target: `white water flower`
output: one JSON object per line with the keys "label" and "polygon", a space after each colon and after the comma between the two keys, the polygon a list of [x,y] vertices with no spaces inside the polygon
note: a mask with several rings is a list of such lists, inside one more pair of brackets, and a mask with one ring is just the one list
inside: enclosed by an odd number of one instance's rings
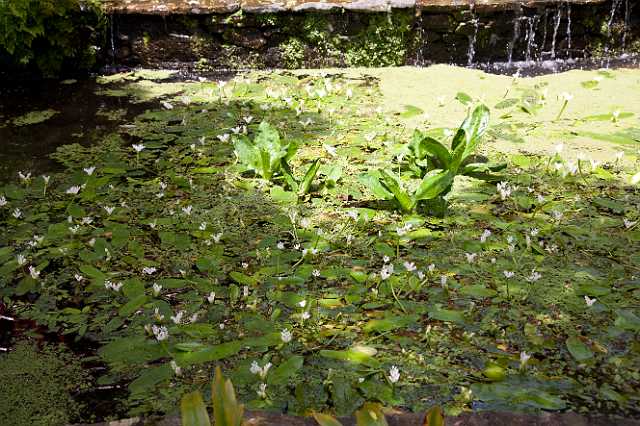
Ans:
{"label": "white water flower", "polygon": [[263,367],[260,367],[257,361],[253,361],[250,367],[250,372],[253,374],[259,375],[262,380],[266,377],[269,370],[272,366],[271,362],[267,362]]}
{"label": "white water flower", "polygon": [[281,332],[281,339],[283,343],[289,343],[292,339],[292,335],[291,331],[287,330],[288,329],[283,329]]}
{"label": "white water flower", "polygon": [[175,375],[179,376],[182,374],[182,370],[181,369],[173,359],[171,362],[170,360],[170,365],[175,374]]}
{"label": "white water flower", "polygon": [[190,205],[181,208],[182,212],[189,216],[191,215],[193,207]]}
{"label": "white water flower", "polygon": [[490,237],[492,234],[490,230],[486,229],[485,229],[482,234],[480,238],[480,241],[481,243],[485,243],[488,237]]}
{"label": "white water flower", "polygon": [[504,270],[503,273],[505,277],[505,278],[509,279],[514,277],[515,275],[515,273],[511,271]]}
{"label": "white water flower", "polygon": [[83,217],[81,220],[81,225],[88,225],[92,223],[93,222],[93,218],[88,216],[87,217]]}
{"label": "white water flower", "polygon": [[28,182],[31,178],[31,172],[25,173],[21,171],[19,171],[18,174],[19,178],[24,182]]}
{"label": "white water flower", "polygon": [[307,303],[306,300],[301,300],[303,301],[298,302],[298,306],[299,306],[303,308],[305,307]]}
{"label": "white water flower", "polygon": [[448,277],[445,275],[441,275],[440,279],[440,283],[441,287],[445,288],[447,287],[447,283]]}
{"label": "white water flower", "polygon": [[564,149],[564,144],[562,143],[558,143],[554,148],[556,154],[560,154],[562,153]]}
{"label": "white water flower", "polygon": [[107,215],[110,215],[115,211],[116,207],[112,206],[104,206],[103,208],[107,213]]}
{"label": "white water flower", "polygon": [[414,262],[405,261],[403,264],[403,265],[408,272],[411,272],[417,270],[417,268]]}
{"label": "white water flower", "polygon": [[520,354],[520,364],[522,368],[528,362],[531,357],[531,355],[526,353],[527,352],[523,351]]}
{"label": "white water flower", "polygon": [[181,310],[182,311],[179,311],[174,315],[169,318],[176,324],[180,324],[184,315],[185,312]]}
{"label": "white water flower", "polygon": [[23,266],[27,261],[26,257],[22,254],[18,254],[16,257],[17,262],[19,266]]}
{"label": "white water flower", "polygon": [[309,311],[305,311],[301,314],[301,318],[304,322],[304,320],[308,320],[311,316],[310,312]]}
{"label": "white water flower", "polygon": [[217,137],[220,141],[224,143],[228,142],[230,138],[230,134],[226,133],[225,134],[219,135],[217,135]]}
{"label": "white water flower", "polygon": [[257,391],[257,395],[262,399],[266,399],[267,397],[266,390],[267,386],[265,383],[261,383],[258,390]]}
{"label": "white water flower", "polygon": [[75,235],[80,229],[80,226],[78,225],[76,225],[68,228],[71,233]]}
{"label": "white water flower", "polygon": [[398,367],[394,365],[390,368],[388,378],[391,383],[395,383],[399,381],[400,377],[400,372]]}
{"label": "white water flower", "polygon": [[337,155],[337,151],[336,147],[325,144],[323,144],[323,147],[326,152],[332,157],[336,157]]}
{"label": "white water flower", "polygon": [[50,176],[46,175],[42,175],[42,177],[44,181],[45,185],[48,185],[50,181]]}
{"label": "white water flower", "polygon": [[285,248],[284,242],[280,241],[279,241],[276,246],[277,246],[277,249],[282,250],[286,249]]}
{"label": "white water flower", "polygon": [[532,228],[530,231],[530,235],[534,237],[538,235],[539,233],[539,229],[537,228]]}
{"label": "white water flower", "polygon": [[133,144],[132,147],[137,153],[139,153],[146,148],[144,144]]}
{"label": "white water flower", "polygon": [[631,228],[639,222],[637,221],[632,221],[628,219],[624,218],[623,220],[623,224],[626,230]]}
{"label": "white water flower", "polygon": [[83,171],[89,176],[91,176],[94,172],[96,169],[95,165],[87,168],[83,168]]}
{"label": "white water flower", "polygon": [[206,296],[206,301],[207,299],[208,303],[213,304],[215,300],[216,296],[216,293],[212,291],[212,292],[208,293],[210,294]]}
{"label": "white water flower", "polygon": [[243,120],[248,124],[250,124],[253,120],[254,117],[252,116],[247,116],[243,117]]}
{"label": "white water flower", "polygon": [[575,97],[570,93],[566,92],[562,92],[560,95],[560,96],[564,102],[569,102]]}
{"label": "white water flower", "polygon": [[562,212],[554,210],[551,213],[555,220],[560,221],[563,217],[564,216]]}
{"label": "white water flower", "polygon": [[81,186],[72,186],[66,190],[66,193],[69,194],[77,195],[80,191],[81,190]]}
{"label": "white water flower", "polygon": [[158,307],[155,307],[154,310],[154,316],[158,322],[164,320],[164,315],[160,314],[160,311]]}
{"label": "white water flower", "polygon": [[477,253],[465,253],[466,259],[468,263],[473,263],[475,260],[477,256]]}
{"label": "white water flower", "polygon": [[535,269],[532,269],[531,274],[527,277],[525,279],[530,282],[535,282],[539,280],[542,276],[539,272],[535,271]]}
{"label": "white water flower", "polygon": [[586,305],[589,307],[593,306],[597,300],[596,298],[590,298],[586,295],[585,294],[584,298]]}
{"label": "white water flower", "polygon": [[398,236],[402,236],[406,234],[413,228],[412,224],[408,223],[401,227],[397,227],[396,230],[396,232]]}
{"label": "white water flower", "polygon": [[428,265],[427,269],[429,273],[433,273],[434,272],[436,268],[435,264],[432,263]]}
{"label": "white water flower", "polygon": [[40,273],[34,266],[29,266],[29,268],[28,268],[30,276],[35,280],[39,279]]}
{"label": "white water flower", "polygon": [[394,268],[392,264],[386,264],[388,265],[384,265],[380,272],[381,279],[384,280],[388,279],[393,273],[394,272]]}
{"label": "white water flower", "polygon": [[351,99],[353,96],[353,90],[351,88],[347,88],[346,91],[346,97],[347,99]]}
{"label": "white water flower", "polygon": [[142,273],[147,275],[151,275],[155,273],[158,270],[154,267],[145,267],[142,269]]}
{"label": "white water flower", "polygon": [[8,203],[4,195],[3,195],[1,196],[0,197],[0,207],[3,207],[7,205]]}
{"label": "white water flower", "polygon": [[158,296],[160,293],[162,289],[162,286],[156,283],[154,283],[152,287],[154,296]]}
{"label": "white water flower", "polygon": [[152,328],[152,332],[157,340],[158,342],[165,340],[169,337],[168,329],[164,326],[159,326],[153,325]]}
{"label": "white water flower", "polygon": [[77,282],[80,282],[84,280],[84,277],[83,276],[79,274],[75,274],[74,277]]}
{"label": "white water flower", "polygon": [[319,270],[318,269],[314,269],[312,272],[312,276],[318,278],[316,277],[320,277],[321,274]]}

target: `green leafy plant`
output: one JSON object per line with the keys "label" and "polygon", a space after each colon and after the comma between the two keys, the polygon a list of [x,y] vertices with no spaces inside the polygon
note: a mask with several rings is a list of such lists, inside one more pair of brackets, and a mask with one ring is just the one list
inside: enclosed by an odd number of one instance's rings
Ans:
{"label": "green leafy plant", "polygon": [[454,135],[450,150],[438,140],[419,131],[415,132],[409,147],[409,167],[422,178],[412,191],[411,182],[403,186],[401,179],[391,171],[382,169],[369,173],[367,181],[371,190],[376,197],[387,200],[394,200],[397,206],[404,212],[414,211],[420,202],[428,202],[432,207],[437,206],[440,211],[445,204],[443,197],[450,192],[456,176],[463,175],[487,181],[499,181],[502,177],[494,173],[505,168],[507,164],[491,164],[484,162],[477,162],[474,154],[489,124],[489,110],[485,105],[479,105],[467,117]]}
{"label": "green leafy plant", "polygon": [[216,367],[215,375],[212,385],[212,400],[214,423],[211,423],[207,410],[200,392],[196,391],[185,395],[181,401],[181,417],[183,426],[211,426],[212,424],[216,426],[240,426],[244,424],[243,420],[244,406],[237,402],[234,388],[230,379],[225,380],[222,374],[220,367]]}
{"label": "green leafy plant", "polygon": [[[356,422],[357,426],[388,426],[381,404],[375,403],[365,403],[360,409],[355,412]],[[434,406],[425,415],[424,426],[444,426],[444,418],[442,410],[439,406]],[[313,413],[313,417],[320,426],[342,426],[341,422],[331,415],[320,413]]]}
{"label": "green leafy plant", "polygon": [[290,166],[289,162],[296,152],[298,147],[294,142],[285,143],[281,138],[277,130],[267,122],[263,122],[259,125],[258,132],[253,141],[243,135],[236,138],[234,142],[235,153],[239,161],[249,170],[253,171],[265,180],[271,180],[277,177],[283,178],[290,189],[301,195],[308,193],[311,189],[311,185],[320,167],[319,160],[314,160],[301,180],[296,180]]}

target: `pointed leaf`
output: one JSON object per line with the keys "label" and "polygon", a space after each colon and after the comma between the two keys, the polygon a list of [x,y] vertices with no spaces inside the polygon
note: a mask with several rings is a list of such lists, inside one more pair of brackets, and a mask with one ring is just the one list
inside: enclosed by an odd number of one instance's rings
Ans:
{"label": "pointed leaf", "polygon": [[420,151],[425,153],[437,159],[443,169],[448,168],[451,162],[451,155],[446,147],[441,143],[435,139],[427,136],[420,143]]}
{"label": "pointed leaf", "polygon": [[219,366],[216,367],[214,380],[212,384],[212,401],[214,413],[214,425],[219,426],[241,426],[244,410],[244,406],[237,402],[234,389],[230,380],[225,381]]}
{"label": "pointed leaf", "polygon": [[422,426],[445,426],[444,420],[444,416],[442,410],[439,406],[433,406],[430,410],[426,412],[424,421]]}
{"label": "pointed leaf", "polygon": [[448,191],[453,183],[454,178],[454,174],[447,170],[436,169],[428,173],[424,178],[414,194],[414,202],[421,200],[431,200]]}
{"label": "pointed leaf", "polygon": [[200,392],[193,392],[185,395],[181,401],[181,422],[182,426],[211,426],[210,419]]}
{"label": "pointed leaf", "polygon": [[393,194],[384,187],[380,181],[381,177],[379,172],[380,171],[376,170],[359,176],[360,181],[376,198],[384,200],[391,200],[394,198]]}
{"label": "pointed leaf", "polygon": [[342,426],[342,423],[341,423],[334,417],[330,415],[321,413],[313,412],[313,416],[319,426]]}
{"label": "pointed leaf", "polygon": [[403,211],[408,212],[412,211],[414,207],[414,202],[410,196],[401,187],[396,177],[384,170],[380,170],[380,174],[382,178],[381,182],[385,188],[393,194],[396,201]]}
{"label": "pointed leaf", "polygon": [[303,195],[308,193],[311,187],[311,185],[320,167],[319,159],[316,159],[311,165],[307,171],[300,184],[298,191],[298,195]]}
{"label": "pointed leaf", "polygon": [[571,336],[566,340],[566,344],[567,348],[576,361],[583,362],[592,358],[593,354],[590,348],[579,338],[575,336]]}
{"label": "pointed leaf", "polygon": [[355,413],[357,424],[357,426],[388,426],[384,413],[382,411],[382,406],[377,403],[366,403]]}

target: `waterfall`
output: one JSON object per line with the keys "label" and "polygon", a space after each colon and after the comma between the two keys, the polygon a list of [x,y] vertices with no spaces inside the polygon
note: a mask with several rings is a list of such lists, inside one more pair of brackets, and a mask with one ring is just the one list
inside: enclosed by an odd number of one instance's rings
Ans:
{"label": "waterfall", "polygon": [[475,53],[475,47],[477,39],[477,36],[479,28],[479,18],[473,13],[473,9],[471,8],[473,20],[469,21],[473,23],[474,27],[473,35],[468,36],[469,40],[469,44],[467,54],[468,60],[467,64],[470,68],[473,64]]}
{"label": "waterfall", "polygon": [[561,20],[562,14],[561,5],[558,5],[557,8],[556,14],[554,20],[554,29],[552,41],[551,52],[551,59],[555,59],[556,55],[555,51],[558,32]]}
{"label": "waterfall", "polygon": [[631,8],[629,1],[630,0],[625,0],[625,7],[624,26],[622,38],[622,50],[624,51],[626,47],[626,39],[630,28]]}
{"label": "waterfall", "polygon": [[568,1],[566,4],[567,12],[567,23],[566,36],[567,42],[566,55],[569,59],[571,57],[571,53],[570,53],[572,45],[571,30],[571,5]]}
{"label": "waterfall", "polygon": [[417,18],[416,22],[417,26],[417,32],[416,41],[417,45],[416,50],[415,65],[421,67],[425,66],[424,50],[427,46],[427,39],[426,34],[424,30],[422,15],[420,14]]}
{"label": "waterfall", "polygon": [[512,64],[514,48],[519,38],[520,32],[520,22],[522,10],[517,8],[516,12],[516,16],[514,18],[514,23],[512,40],[508,45],[508,64],[510,65]]}
{"label": "waterfall", "polygon": [[114,33],[115,21],[115,17],[114,13],[109,15],[110,33],[110,40],[112,59],[112,64],[115,65],[116,57],[115,37]]}
{"label": "waterfall", "polygon": [[613,23],[618,7],[623,0],[613,0],[609,18],[607,22],[607,37],[604,48],[604,58],[606,61],[606,66],[608,69],[610,60],[609,53],[611,41],[611,26]]}
{"label": "waterfall", "polygon": [[537,14],[532,17],[526,17],[527,23],[526,42],[527,42],[525,55],[525,59],[527,62],[532,60],[532,50],[536,47],[535,40],[537,26],[540,16]]}
{"label": "waterfall", "polygon": [[541,59],[544,52],[544,50],[547,42],[548,28],[548,9],[545,8],[543,16],[542,24],[543,32],[542,39],[540,45],[540,53]]}

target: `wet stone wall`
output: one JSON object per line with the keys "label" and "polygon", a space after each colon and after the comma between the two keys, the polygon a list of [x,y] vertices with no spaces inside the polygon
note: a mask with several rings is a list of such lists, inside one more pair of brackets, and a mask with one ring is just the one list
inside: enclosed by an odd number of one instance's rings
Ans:
{"label": "wet stone wall", "polygon": [[401,0],[381,3],[375,0],[368,3],[346,0],[341,3],[309,2],[283,3],[259,0],[241,4],[230,0],[211,2],[145,0],[136,2],[118,0],[110,9],[110,39],[105,61],[115,65],[155,67],[186,66],[201,71],[225,68],[284,68],[411,65],[427,65],[431,63],[450,63],[475,66],[488,63],[514,63],[526,61],[551,61],[565,59],[602,59],[640,53],[640,4],[634,0],[584,1],[559,2],[486,0],[473,3],[461,0],[430,0],[426,5],[406,4]]}

